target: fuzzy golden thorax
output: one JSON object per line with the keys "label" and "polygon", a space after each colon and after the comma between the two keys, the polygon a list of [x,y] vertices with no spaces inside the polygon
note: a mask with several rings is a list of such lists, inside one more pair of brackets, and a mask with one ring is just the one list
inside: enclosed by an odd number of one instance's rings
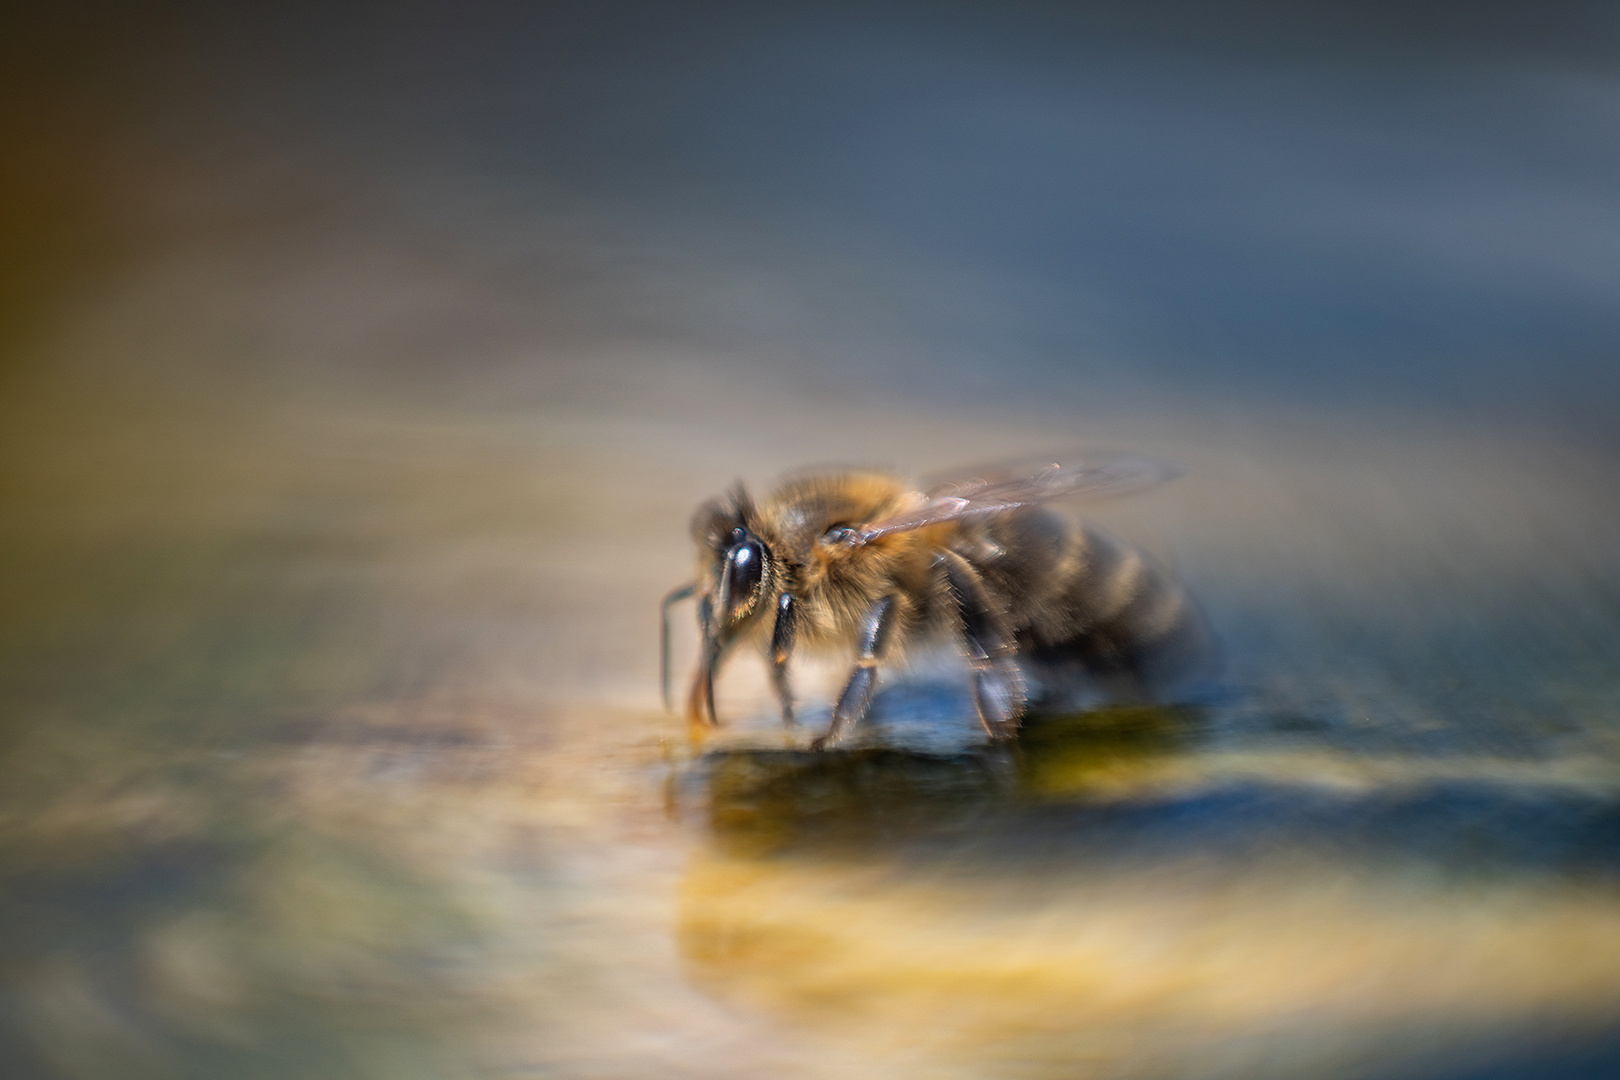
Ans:
{"label": "fuzzy golden thorax", "polygon": [[[799,641],[813,650],[847,647],[859,619],[879,597],[892,592],[911,597],[926,590],[933,530],[898,534],[856,547],[844,542],[844,531],[913,506],[921,496],[901,479],[878,473],[847,473],[805,476],[791,480],[756,504],[740,486],[727,499],[708,502],[694,516],[692,531],[698,546],[698,596],[712,601],[719,587],[725,552],[739,528],[755,536],[765,545],[770,568],[759,597],[735,625],[725,628],[728,641],[759,640],[770,631],[769,612],[782,592],[792,592],[800,603]],[[917,613],[909,610],[898,613],[907,624]]]}

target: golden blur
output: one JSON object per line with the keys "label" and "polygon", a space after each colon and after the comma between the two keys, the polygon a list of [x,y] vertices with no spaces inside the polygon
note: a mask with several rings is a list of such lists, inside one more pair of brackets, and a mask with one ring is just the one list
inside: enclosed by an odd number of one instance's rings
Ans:
{"label": "golden blur", "polygon": [[889,1060],[969,1075],[1067,1076],[1079,1065],[1110,1075],[1352,1076],[1407,1054],[1458,1052],[1473,1042],[1528,1034],[1574,1039],[1607,1030],[1620,1000],[1614,889],[1507,888],[1476,890],[1377,877],[1304,860],[1247,869],[1241,880],[1200,867],[1172,867],[1059,890],[921,875],[911,878],[880,867],[763,864],[720,858],[698,864],[685,884],[682,944],[705,984],[742,1005],[763,1005]]}

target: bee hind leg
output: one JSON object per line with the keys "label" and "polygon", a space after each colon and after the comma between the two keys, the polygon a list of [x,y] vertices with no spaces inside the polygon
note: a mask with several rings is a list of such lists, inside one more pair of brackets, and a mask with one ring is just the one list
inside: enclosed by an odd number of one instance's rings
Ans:
{"label": "bee hind leg", "polygon": [[1022,674],[1016,663],[1005,658],[991,661],[974,671],[975,700],[980,720],[987,733],[993,740],[1002,741],[1016,737],[1026,704],[1026,690]]}
{"label": "bee hind leg", "polygon": [[1023,674],[1016,661],[1017,648],[986,596],[978,574],[967,560],[955,552],[945,551],[937,557],[944,570],[946,582],[959,614],[961,637],[973,675],[974,698],[980,722],[992,740],[1005,740],[1015,737],[1027,703],[1027,687]]}

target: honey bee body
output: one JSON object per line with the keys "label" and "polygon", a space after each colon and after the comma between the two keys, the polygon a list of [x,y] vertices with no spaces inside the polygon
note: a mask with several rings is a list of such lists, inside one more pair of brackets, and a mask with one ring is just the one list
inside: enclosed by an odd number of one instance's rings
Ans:
{"label": "honey bee body", "polygon": [[1163,468],[1142,458],[1112,458],[1073,465],[1047,463],[1031,474],[1005,470],[922,491],[898,477],[877,473],[850,473],[794,478],[757,504],[743,488],[700,507],[691,524],[698,551],[696,580],[665,601],[696,595],[704,645],[687,706],[694,727],[714,724],[713,678],[722,660],[741,644],[763,649],[786,722],[793,719],[788,663],[796,648],[854,656],[854,667],[818,748],[836,740],[865,715],[876,687],[877,670],[919,644],[955,639],[967,655],[980,721],[994,740],[1013,736],[1026,706],[1026,667],[1051,687],[1084,676],[1121,696],[1139,699],[1195,663],[1208,639],[1200,615],[1180,587],[1140,551],[1042,504],[1064,494],[1106,494],[1163,480]]}

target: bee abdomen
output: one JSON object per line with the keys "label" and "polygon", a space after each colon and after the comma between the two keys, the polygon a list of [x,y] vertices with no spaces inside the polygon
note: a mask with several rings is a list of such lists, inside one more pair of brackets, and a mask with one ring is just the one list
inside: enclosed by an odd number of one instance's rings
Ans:
{"label": "bee abdomen", "polygon": [[1208,667],[1211,640],[1201,613],[1179,584],[1145,553],[1094,528],[1071,522],[1067,547],[1052,590],[1023,634],[1026,655],[1035,663],[1063,667],[1079,665],[1092,675],[1129,677],[1145,692],[1168,688]]}

